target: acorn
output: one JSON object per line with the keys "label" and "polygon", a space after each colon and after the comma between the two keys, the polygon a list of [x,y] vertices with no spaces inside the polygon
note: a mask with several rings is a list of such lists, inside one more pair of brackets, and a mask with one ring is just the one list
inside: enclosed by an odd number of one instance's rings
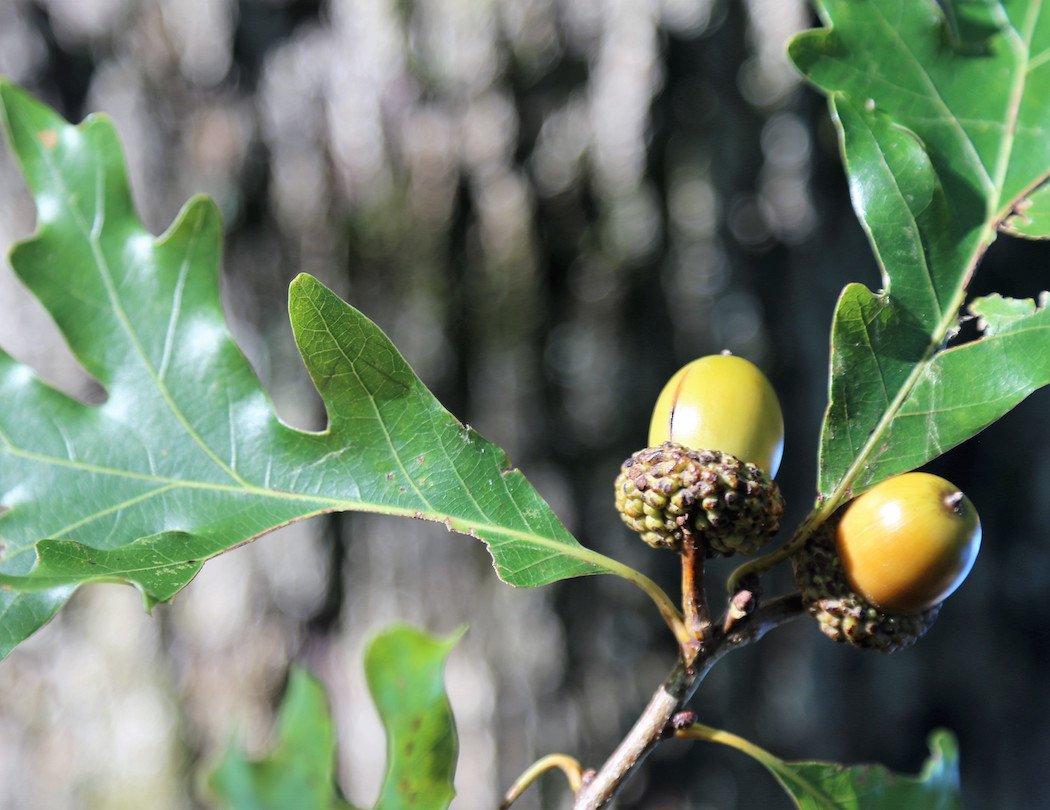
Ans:
{"label": "acorn", "polygon": [[659,395],[651,419],[648,444],[653,447],[668,442],[696,450],[716,450],[757,466],[771,478],[775,477],[782,458],[784,442],[784,422],[778,398],[770,382],[752,362],[730,354],[704,356],[687,364],[672,376]]}
{"label": "acorn", "polygon": [[625,461],[615,483],[616,505],[623,521],[652,547],[680,550],[687,529],[692,531],[707,556],[755,553],[778,531],[785,502],[768,472],[776,472],[783,449],[783,418],[774,390],[760,370],[748,361],[727,354],[697,359],[679,370],[665,386],[656,403],[650,427],[650,447],[637,452]]}
{"label": "acorn", "polygon": [[841,514],[820,529],[794,558],[795,576],[809,613],[817,619],[824,634],[837,641],[888,652],[906,647],[922,636],[932,624],[944,600],[956,590],[971,570],[980,546],[981,530],[976,509],[959,489],[944,479],[927,473],[907,473],[882,482],[850,503]]}

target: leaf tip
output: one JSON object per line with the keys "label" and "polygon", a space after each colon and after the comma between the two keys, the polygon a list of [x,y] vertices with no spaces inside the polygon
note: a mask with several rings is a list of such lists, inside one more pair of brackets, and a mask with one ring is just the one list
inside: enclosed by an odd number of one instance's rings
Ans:
{"label": "leaf tip", "polygon": [[290,695],[296,692],[307,691],[312,690],[317,691],[324,695],[324,687],[320,679],[315,675],[303,664],[299,662],[294,662],[289,669],[288,674],[288,684],[286,688],[286,695]]}
{"label": "leaf tip", "polygon": [[955,756],[958,752],[958,741],[955,735],[951,730],[944,728],[934,729],[929,735],[928,740],[928,745],[931,751],[942,756]]}
{"label": "leaf tip", "polygon": [[11,144],[12,130],[10,118],[10,108],[13,102],[16,98],[15,94],[19,87],[6,75],[0,75],[0,128],[7,136]]}
{"label": "leaf tip", "polygon": [[6,102],[13,92],[17,91],[19,87],[7,74],[0,74],[0,103]]}
{"label": "leaf tip", "polygon": [[154,595],[143,588],[136,583],[131,583],[139,590],[145,612],[152,617],[154,607],[162,601]]}
{"label": "leaf tip", "polygon": [[289,286],[290,290],[297,290],[309,288],[315,288],[323,286],[316,278],[308,273],[300,272],[292,280]]}
{"label": "leaf tip", "polygon": [[184,209],[203,217],[208,217],[213,216],[217,218],[221,217],[221,212],[219,207],[215,200],[207,194],[201,193],[195,193],[188,199],[184,205]]}
{"label": "leaf tip", "polygon": [[166,231],[156,238],[155,243],[158,247],[169,245],[181,235],[185,238],[196,238],[201,231],[210,239],[221,239],[222,229],[221,212],[216,202],[209,195],[197,193],[191,196],[182,206],[175,218]]}
{"label": "leaf tip", "polygon": [[0,76],[0,110],[6,129],[11,130],[11,113],[17,107],[21,107],[27,112],[35,112],[62,124],[67,123],[52,108],[36,98],[27,90],[6,76]]}
{"label": "leaf tip", "polygon": [[290,281],[288,292],[288,305],[294,332],[296,323],[295,310],[296,302],[301,299],[313,296],[320,292],[327,292],[331,294],[331,291],[316,278],[308,273],[300,272]]}

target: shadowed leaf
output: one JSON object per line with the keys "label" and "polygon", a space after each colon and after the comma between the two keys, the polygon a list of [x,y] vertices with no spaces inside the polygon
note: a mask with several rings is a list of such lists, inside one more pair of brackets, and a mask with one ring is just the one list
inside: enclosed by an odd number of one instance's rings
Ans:
{"label": "shadowed leaf", "polygon": [[455,726],[450,705],[444,689],[443,674],[446,658],[462,635],[462,630],[446,639],[436,639],[408,626],[392,627],[374,640],[365,655],[365,667],[369,688],[387,734],[387,771],[376,806],[377,810],[444,810],[455,795],[453,784],[458,748]]}
{"label": "shadowed leaf", "polygon": [[[376,810],[445,810],[455,795],[453,784],[458,748],[454,721],[444,686],[444,663],[463,631],[441,640],[407,625],[395,625],[374,638],[365,652],[365,667],[369,688],[387,734],[387,768]],[[335,783],[335,732],[322,685],[303,670],[294,669],[281,707],[274,749],[262,759],[252,760],[233,747],[206,779],[209,789],[224,806],[239,810],[350,810]]]}
{"label": "shadowed leaf", "polygon": [[208,787],[224,806],[238,810],[350,810],[351,806],[342,799],[335,784],[335,733],[323,686],[304,670],[294,668],[280,709],[274,749],[264,758],[252,761],[232,747],[208,778]]}
{"label": "shadowed leaf", "polygon": [[897,774],[880,765],[847,765],[817,761],[785,761],[735,734],[699,724],[692,735],[686,730],[685,735],[735,748],[761,763],[777,780],[800,810],[958,810],[962,807],[957,742],[950,732],[941,729],[929,737],[930,754],[919,774],[915,776]]}
{"label": "shadowed leaf", "polygon": [[786,762],[779,760],[764,763],[802,810],[957,810],[962,807],[960,788],[957,742],[949,732],[940,731],[930,737],[931,753],[919,775],[912,777],[893,773],[881,765],[864,765],[846,766],[816,761]]}

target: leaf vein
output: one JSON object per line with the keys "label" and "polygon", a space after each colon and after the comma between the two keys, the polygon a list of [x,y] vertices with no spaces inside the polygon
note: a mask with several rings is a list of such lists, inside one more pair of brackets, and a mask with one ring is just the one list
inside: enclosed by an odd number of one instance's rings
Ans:
{"label": "leaf vein", "polygon": [[82,214],[74,203],[74,198],[48,150],[35,138],[37,150],[55,183],[62,191],[63,200],[71,216],[91,250],[92,256],[107,292],[113,311],[121,325],[147,373],[160,393],[166,404],[186,432],[208,457],[236,481],[243,484],[247,483],[236,471],[226,466],[191,425],[174,400],[166,385],[161,381],[149,360],[118,294],[99,237],[88,228]]}

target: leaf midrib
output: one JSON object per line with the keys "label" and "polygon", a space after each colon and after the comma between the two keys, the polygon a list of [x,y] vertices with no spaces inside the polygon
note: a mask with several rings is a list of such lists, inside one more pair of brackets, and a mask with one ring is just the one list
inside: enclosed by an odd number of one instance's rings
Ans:
{"label": "leaf midrib", "polygon": [[[907,213],[919,248],[918,253],[921,260],[923,275],[929,288],[934,308],[937,316],[942,316],[943,313],[927,251],[927,245],[915,214],[908,203],[906,196],[882,149],[878,148],[878,139],[865,117],[859,116],[876,147],[881,165],[885,169],[891,180],[900,204]],[[885,263],[881,256],[881,252],[873,237],[871,242],[888,278],[889,273],[885,268]],[[849,103],[853,104],[852,99],[845,97]],[[885,400],[889,401],[888,392]]]}
{"label": "leaf midrib", "polygon": [[[1015,204],[1015,199],[1000,209],[1002,190],[1012,153],[1017,120],[1027,78],[1032,36],[1043,0],[1032,0],[1029,10],[1027,38],[1023,37],[1010,25],[1014,35],[1024,46],[1023,62],[1017,66],[1008,113],[1007,127],[996,166],[998,185],[993,185],[994,200],[990,199],[988,211],[997,212],[987,217],[979,239],[966,264],[966,269],[942,318],[933,332],[922,358],[918,361],[861,449],[858,455],[826,499],[812,513],[817,522],[806,521],[806,525],[816,526],[833,513],[849,491],[874,448],[882,442],[885,433],[896,418],[900,409],[922,376],[957,317],[957,312],[964,302],[967,283],[984,252],[995,238],[998,226]],[[928,74],[908,48],[910,55],[928,80]],[[876,12],[884,26],[891,28],[876,5]],[[978,161],[987,175],[987,171],[982,161]],[[1028,190],[1018,195],[1019,200]],[[946,108],[955,121],[954,115]],[[894,29],[893,34],[900,38]]]}
{"label": "leaf midrib", "polygon": [[336,498],[284,490],[173,478],[74,461],[65,458],[32,452],[10,445],[0,452],[25,458],[29,460],[77,469],[96,474],[108,475],[158,483],[163,485],[147,494],[152,495],[181,488],[220,492],[325,505],[327,511],[357,511],[408,517],[417,517],[439,523],[449,521],[454,525],[458,525],[489,534],[509,536],[545,548],[549,548],[579,560],[607,568],[615,561],[583,546],[512,528],[435,511],[431,505],[428,510],[392,506],[365,501]]}
{"label": "leaf midrib", "polygon": [[[774,765],[765,763],[779,778],[787,782],[794,783],[796,787],[800,788],[812,799],[828,810],[838,810],[839,804],[823,789],[798,773],[790,767],[790,763],[778,759],[778,763]],[[792,796],[793,801],[798,801]]]}
{"label": "leaf midrib", "polygon": [[374,413],[376,421],[380,427],[391,454],[400,470],[419,498],[428,509],[433,509],[432,505],[412,476],[409,473],[399,453],[394,444],[389,430],[376,402],[375,396],[365,383],[357,369],[355,361],[348,356],[341,342],[332,332],[326,319],[312,299],[308,297],[307,299],[313,307],[317,317],[334,346],[338,348],[340,354],[347,364],[361,388],[365,393]]}
{"label": "leaf midrib", "polygon": [[981,181],[990,198],[997,190],[994,181],[971,138],[959,121],[954,112],[947,104],[926,68],[919,60],[899,31],[886,19],[878,3],[873,3],[871,6],[881,25],[890,38],[898,44],[900,51],[907,55],[908,59],[915,67],[923,82],[930,92],[928,98],[932,99],[938,108],[942,110],[963,144],[962,151],[971,158],[973,167],[978,169]]}

